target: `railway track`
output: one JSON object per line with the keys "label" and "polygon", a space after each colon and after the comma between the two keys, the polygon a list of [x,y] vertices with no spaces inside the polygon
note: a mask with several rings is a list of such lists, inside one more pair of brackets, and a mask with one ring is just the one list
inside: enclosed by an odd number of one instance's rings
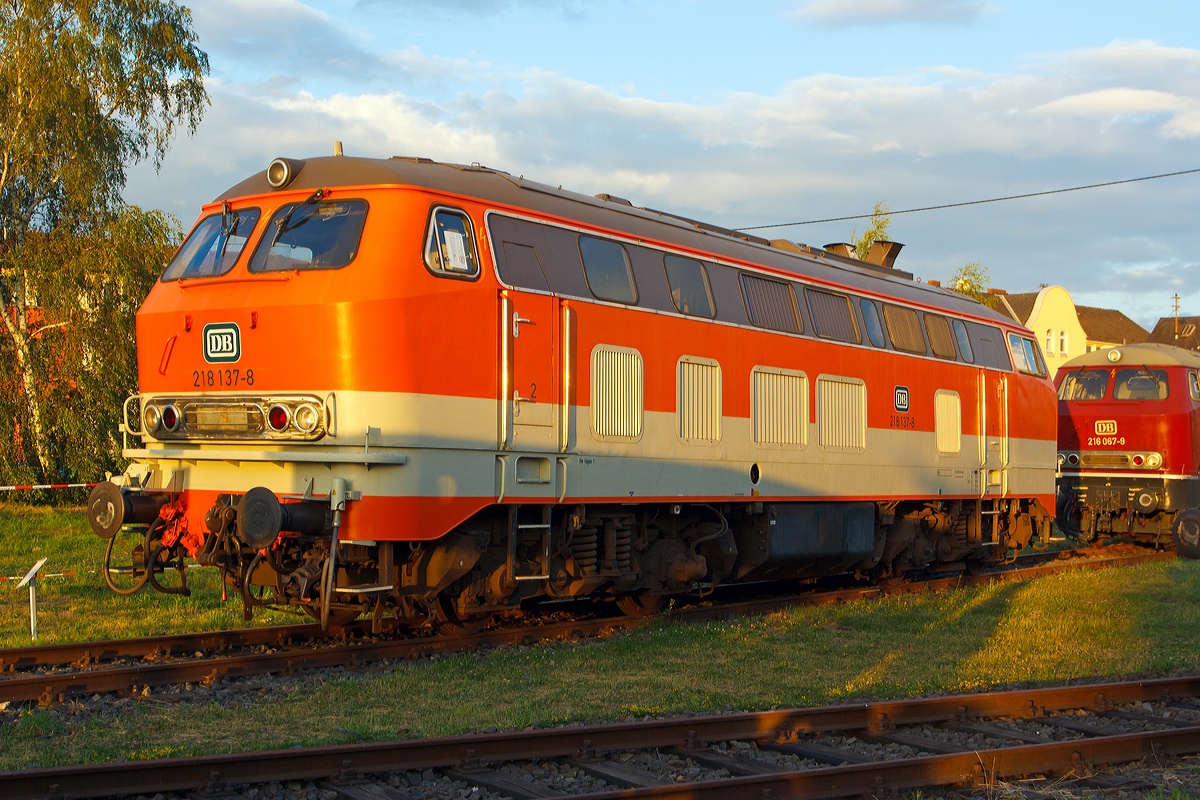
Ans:
{"label": "railway track", "polygon": [[[324,636],[316,625],[281,626],[183,635],[0,650],[0,701],[36,702],[45,707],[78,696],[99,693],[138,693],[149,687],[188,683],[211,684],[220,680],[265,673],[293,674],[301,670],[344,666],[357,667],[381,661],[418,658],[473,649],[597,635],[606,630],[632,628],[645,623],[643,618],[590,615],[565,621],[496,629],[469,636],[435,636],[426,631],[413,631],[408,636],[378,637],[369,635],[369,627],[348,626],[339,639]],[[1099,569],[1173,557],[1173,553],[1133,547],[1067,551],[1024,557],[1007,569],[977,574],[962,573],[923,580],[865,587],[822,588],[803,594],[699,604],[670,611],[667,618],[682,621],[702,621],[736,615],[761,614],[792,606],[838,603],[863,598],[944,590],[1038,577],[1072,569]]]}
{"label": "railway track", "polygon": [[196,792],[193,797],[234,798],[257,786],[260,798],[282,795],[282,783],[312,781],[350,800],[411,800],[439,789],[520,800],[568,795],[596,800],[623,798],[830,798],[941,786],[990,787],[1028,777],[1019,787],[1029,800],[1037,800],[1063,776],[1093,788],[1150,789],[1153,783],[1095,772],[1101,766],[1141,761],[1161,767],[1170,757],[1200,753],[1200,676],[707,716],[251,753],[0,772],[0,796],[14,800],[116,797],[171,792]]}

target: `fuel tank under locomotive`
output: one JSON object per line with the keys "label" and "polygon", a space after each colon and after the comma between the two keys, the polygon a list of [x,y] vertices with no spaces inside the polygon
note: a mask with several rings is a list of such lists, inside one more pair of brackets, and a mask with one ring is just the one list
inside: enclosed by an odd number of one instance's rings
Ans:
{"label": "fuel tank under locomotive", "polygon": [[152,576],[180,564],[185,556],[220,569],[242,598],[247,619],[258,606],[300,606],[329,624],[365,613],[398,618],[433,618],[452,626],[517,607],[526,600],[592,596],[615,599],[628,611],[651,611],[669,594],[710,592],[719,583],[809,579],[853,571],[864,577],[895,575],[936,564],[1003,558],[1009,550],[1049,536],[1049,517],[1036,500],[913,502],[590,505],[495,505],[437,540],[357,544],[338,541],[339,502],[336,498],[283,501],[262,486],[240,495],[220,495],[207,513],[203,535],[183,535],[170,524],[177,498],[169,494],[139,495],[104,483],[94,491],[88,514],[94,531],[111,540],[123,522],[146,532],[131,570]]}

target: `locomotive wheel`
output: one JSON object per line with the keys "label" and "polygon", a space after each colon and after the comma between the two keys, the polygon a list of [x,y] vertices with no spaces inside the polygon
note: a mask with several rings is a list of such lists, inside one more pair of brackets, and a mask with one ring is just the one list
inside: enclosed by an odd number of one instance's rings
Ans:
{"label": "locomotive wheel", "polygon": [[1173,540],[1177,551],[1180,556],[1191,560],[1200,559],[1200,510],[1194,509],[1187,509],[1180,513],[1175,522],[1173,530]]}
{"label": "locomotive wheel", "polygon": [[624,614],[634,617],[645,617],[655,615],[663,608],[666,599],[664,595],[657,595],[641,594],[639,595],[623,595],[617,598],[616,603],[618,607]]}
{"label": "locomotive wheel", "polygon": [[491,620],[493,615],[489,613],[475,615],[461,616],[458,611],[454,597],[439,596],[432,610],[432,616],[436,628],[442,632],[457,635],[472,635],[483,629]]}

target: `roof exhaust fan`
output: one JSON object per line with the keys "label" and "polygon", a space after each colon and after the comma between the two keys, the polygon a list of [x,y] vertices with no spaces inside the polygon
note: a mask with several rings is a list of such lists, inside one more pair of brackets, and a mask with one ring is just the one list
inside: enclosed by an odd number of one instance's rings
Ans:
{"label": "roof exhaust fan", "polygon": [[290,184],[304,167],[305,161],[279,157],[272,161],[268,167],[266,175],[268,183],[275,189],[281,189]]}

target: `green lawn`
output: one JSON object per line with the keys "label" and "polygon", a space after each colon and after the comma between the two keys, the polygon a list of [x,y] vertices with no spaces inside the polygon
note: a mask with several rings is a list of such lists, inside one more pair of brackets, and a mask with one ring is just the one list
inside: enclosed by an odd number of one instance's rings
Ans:
{"label": "green lawn", "polygon": [[[26,712],[16,724],[0,728],[0,768],[260,749],[524,727],[568,720],[596,721],[688,710],[702,712],[820,704],[849,698],[902,696],[929,691],[953,691],[1081,677],[1147,675],[1200,669],[1200,562],[1161,562],[1128,569],[1070,573],[1029,582],[940,594],[861,601],[835,607],[799,608],[761,618],[690,625],[655,622],[635,632],[574,645],[549,645],[394,664],[378,674],[317,684],[243,708],[214,703],[181,709],[150,700],[129,706],[119,717],[69,723],[46,712]],[[123,611],[121,602],[103,602],[125,618],[119,633],[148,632],[135,621],[140,616],[160,620],[145,627],[166,630],[173,610],[188,602],[190,628],[237,623],[236,608],[146,596],[141,612]],[[84,632],[82,619],[71,630]]]}
{"label": "green lawn", "polygon": [[[158,594],[148,587],[132,598],[117,597],[106,587],[99,571],[106,543],[90,531],[83,508],[63,510],[0,504],[0,576],[23,576],[40,558],[47,557],[44,573],[77,572],[75,577],[40,579],[38,585],[39,611],[39,644],[130,637],[243,627],[240,602],[234,592],[227,603],[220,602],[221,587],[215,569],[189,569],[188,580],[193,592],[190,598]],[[0,648],[30,645],[27,589],[16,589],[17,580],[0,581]],[[256,616],[255,625],[297,621],[295,617],[274,613]],[[114,564],[128,564],[128,554],[114,558]]]}

